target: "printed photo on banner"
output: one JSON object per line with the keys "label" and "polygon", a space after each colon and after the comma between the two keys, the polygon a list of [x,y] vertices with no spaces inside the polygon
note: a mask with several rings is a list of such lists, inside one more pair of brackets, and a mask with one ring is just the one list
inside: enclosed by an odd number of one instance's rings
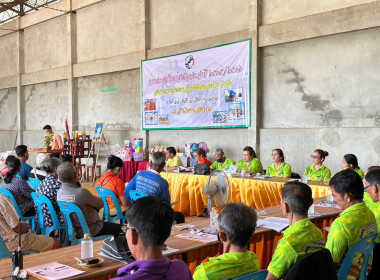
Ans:
{"label": "printed photo on banner", "polygon": [[145,115],[145,124],[148,125],[157,125],[158,123],[158,112],[146,112]]}
{"label": "printed photo on banner", "polygon": [[144,102],[144,111],[153,111],[157,110],[156,107],[156,99],[145,99]]}
{"label": "printed photo on banner", "polygon": [[243,100],[243,89],[240,87],[241,88],[237,88],[225,89],[225,102],[242,102]]}
{"label": "printed photo on banner", "polygon": [[96,123],[95,128],[93,134],[92,143],[100,143],[101,141],[104,127],[104,123]]}
{"label": "printed photo on banner", "polygon": [[169,121],[169,115],[167,114],[165,115],[160,115],[159,118],[159,124],[167,124],[171,123]]}
{"label": "printed photo on banner", "polygon": [[245,117],[244,107],[244,103],[230,103],[228,106],[228,113],[229,117],[228,118],[229,120],[233,120],[244,119]]}
{"label": "printed photo on banner", "polygon": [[214,111],[213,114],[213,123],[227,123],[228,121],[227,115],[227,111]]}

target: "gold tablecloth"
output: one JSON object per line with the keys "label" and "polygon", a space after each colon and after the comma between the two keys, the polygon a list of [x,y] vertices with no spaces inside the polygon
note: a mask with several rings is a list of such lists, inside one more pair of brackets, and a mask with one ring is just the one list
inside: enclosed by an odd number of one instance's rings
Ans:
{"label": "gold tablecloth", "polygon": [[[173,202],[180,200],[182,201],[173,207],[175,211],[180,211],[186,216],[200,216],[207,207],[207,195],[203,194],[203,187],[207,185],[209,176],[184,173],[162,172],[161,176],[168,181],[171,200]],[[281,200],[281,192],[283,185],[290,179],[284,178],[271,178],[266,180],[249,178],[230,177],[231,191],[231,202],[241,202],[255,209],[259,209],[279,205]],[[325,197],[329,188],[324,185],[314,185],[312,181],[310,185],[312,189],[314,198]]]}

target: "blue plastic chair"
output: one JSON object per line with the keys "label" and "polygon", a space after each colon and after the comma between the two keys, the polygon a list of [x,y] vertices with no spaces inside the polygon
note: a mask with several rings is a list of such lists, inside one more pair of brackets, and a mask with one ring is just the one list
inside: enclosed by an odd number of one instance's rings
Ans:
{"label": "blue plastic chair", "polygon": [[[57,230],[59,231],[60,241],[63,242],[63,234],[66,229],[66,227],[61,225],[58,219],[57,215],[53,206],[49,198],[41,194],[34,192],[31,194],[34,202],[37,207],[38,219],[36,232],[41,232],[42,236],[43,235],[49,236],[51,232]],[[45,204],[48,209],[48,210],[53,222],[53,226],[47,227],[45,226],[44,221],[44,217],[42,209],[42,204]]]}
{"label": "blue plastic chair", "polygon": [[91,233],[89,229],[86,221],[80,208],[74,204],[69,202],[59,201],[58,200],[58,204],[60,208],[62,213],[64,214],[66,222],[66,235],[65,246],[69,240],[70,241],[72,245],[76,245],[80,244],[81,240],[76,238],[74,229],[70,216],[71,213],[76,214],[83,231],[83,234],[89,234],[93,241],[101,240],[112,236],[114,235],[103,235],[95,237],[92,237]]}
{"label": "blue plastic chair", "polygon": [[[125,217],[122,212],[121,207],[118,201],[114,192],[106,188],[100,187],[96,187],[96,190],[98,194],[102,199],[104,203],[103,214],[102,221],[106,220],[113,223],[117,221],[118,220],[120,220],[120,224],[124,224],[125,222]],[[107,201],[106,197],[111,197],[117,211],[117,215],[115,216],[111,216],[110,214],[110,210]]]}
{"label": "blue plastic chair", "polygon": [[268,274],[268,270],[261,270],[253,273],[248,274],[234,279],[237,280],[253,280],[251,279],[258,280],[265,280]]}
{"label": "blue plastic chair", "polygon": [[34,222],[35,216],[25,217],[22,215],[17,203],[16,202],[11,192],[4,188],[0,188],[0,193],[8,197],[11,201],[12,202],[15,209],[18,215],[21,219],[23,221],[28,221],[31,228],[34,229]]}
{"label": "blue plastic chair", "polygon": [[[0,259],[5,258],[12,258],[12,255],[8,250],[1,236],[0,237]],[[29,254],[38,253],[38,251],[35,251],[31,250],[29,251],[23,252],[23,254]]]}
{"label": "blue plastic chair", "polygon": [[347,276],[351,266],[356,253],[361,253],[364,255],[358,280],[367,280],[367,268],[370,256],[373,250],[374,246],[375,239],[376,239],[378,235],[377,233],[363,238],[362,240],[352,246],[347,253],[345,257],[338,273],[338,280],[345,280]]}
{"label": "blue plastic chair", "polygon": [[138,199],[144,197],[148,196],[149,195],[143,192],[134,190],[130,190],[129,193],[129,197],[130,195],[131,201],[132,203]]}
{"label": "blue plastic chair", "polygon": [[35,178],[29,178],[27,182],[28,182],[31,187],[35,190],[36,190],[38,186],[41,182],[39,179]]}

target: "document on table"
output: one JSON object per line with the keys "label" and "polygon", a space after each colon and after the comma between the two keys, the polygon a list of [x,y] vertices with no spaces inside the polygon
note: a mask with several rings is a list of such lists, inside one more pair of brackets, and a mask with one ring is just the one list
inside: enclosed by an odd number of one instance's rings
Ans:
{"label": "document on table", "polygon": [[289,226],[289,220],[285,218],[271,217],[269,217],[265,219],[258,219],[258,220],[257,224],[261,226],[259,227],[262,227],[275,230],[275,231],[280,232],[284,229]]}

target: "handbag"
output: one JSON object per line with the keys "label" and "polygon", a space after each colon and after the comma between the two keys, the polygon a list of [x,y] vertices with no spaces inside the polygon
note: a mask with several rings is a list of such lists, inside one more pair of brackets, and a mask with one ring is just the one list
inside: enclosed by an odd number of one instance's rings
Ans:
{"label": "handbag", "polygon": [[210,175],[210,167],[206,164],[197,164],[196,166],[195,164],[194,170],[194,174],[203,175]]}
{"label": "handbag", "polygon": [[123,260],[127,262],[127,263],[131,263],[135,261],[135,259],[132,255],[129,249],[125,234],[126,233],[120,233],[104,240],[101,249],[103,254],[112,258],[119,260]]}

